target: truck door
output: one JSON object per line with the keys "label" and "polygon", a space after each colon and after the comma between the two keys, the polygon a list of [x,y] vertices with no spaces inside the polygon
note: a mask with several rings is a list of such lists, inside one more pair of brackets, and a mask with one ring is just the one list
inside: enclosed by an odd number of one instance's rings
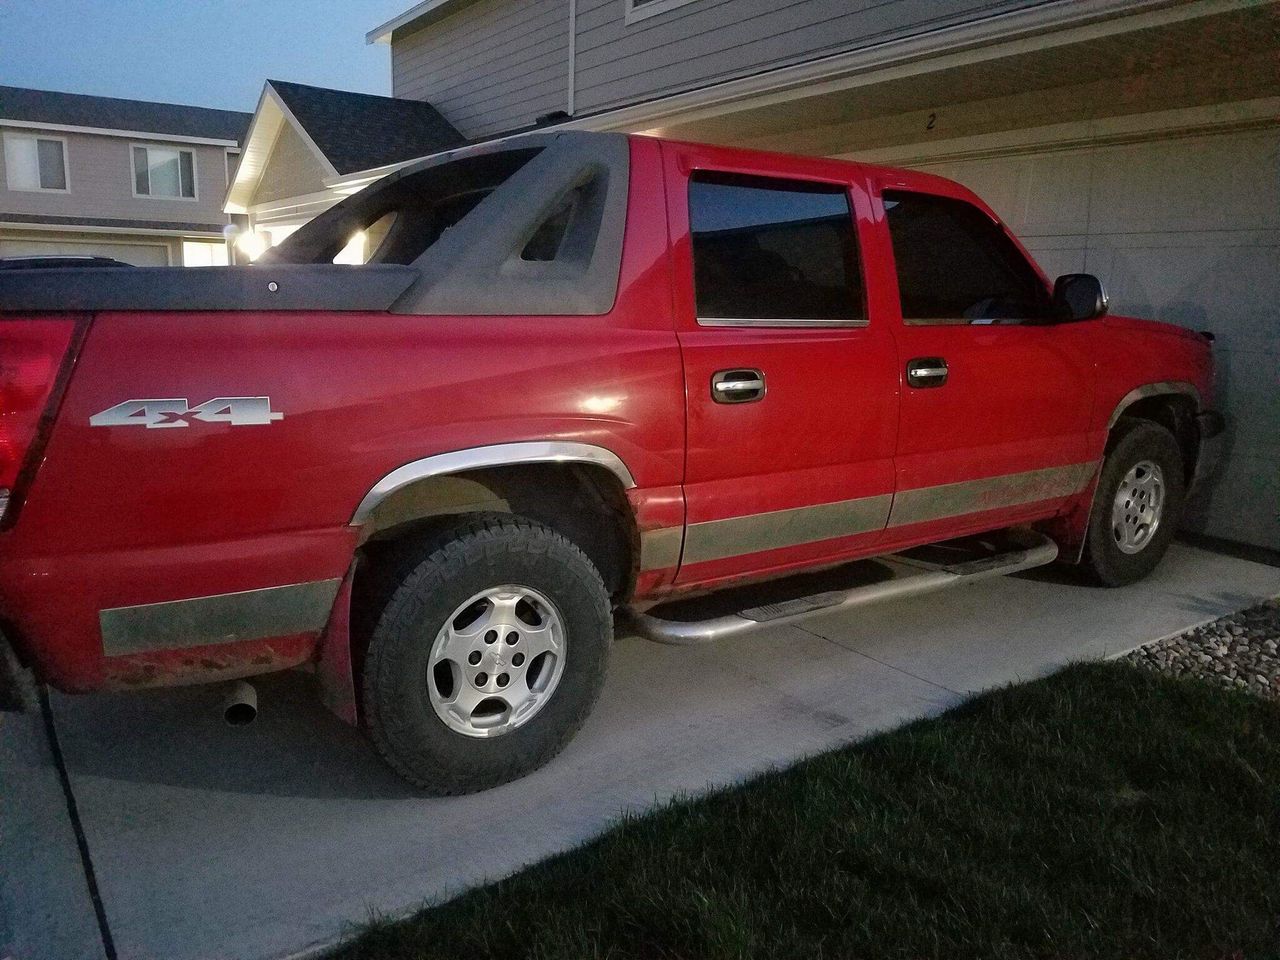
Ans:
{"label": "truck door", "polygon": [[877,289],[896,301],[898,362],[902,388],[897,456],[897,491],[885,543],[947,537],[1043,517],[1088,483],[1093,471],[1087,435],[1095,376],[1086,343],[1096,322],[1055,323],[1048,283],[1001,224],[957,186],[931,178],[898,179],[890,176],[877,183],[883,253],[873,259],[884,275]]}
{"label": "truck door", "polygon": [[853,166],[826,161],[790,159],[763,164],[753,155],[725,149],[664,144],[669,227],[674,261],[676,327],[683,355],[687,410],[686,502],[687,526],[677,584],[707,583],[834,560],[865,551],[882,536],[892,500],[898,387],[892,334],[884,317],[868,316],[854,216],[870,217],[869,197]]}

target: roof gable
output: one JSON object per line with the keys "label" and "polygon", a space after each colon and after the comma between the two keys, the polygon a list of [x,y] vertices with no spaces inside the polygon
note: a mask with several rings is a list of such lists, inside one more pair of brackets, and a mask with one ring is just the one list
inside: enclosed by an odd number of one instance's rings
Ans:
{"label": "roof gable", "polygon": [[430,103],[327,89],[273,80],[268,82],[305,133],[339,174],[347,174],[429,154],[461,145],[466,140]]}

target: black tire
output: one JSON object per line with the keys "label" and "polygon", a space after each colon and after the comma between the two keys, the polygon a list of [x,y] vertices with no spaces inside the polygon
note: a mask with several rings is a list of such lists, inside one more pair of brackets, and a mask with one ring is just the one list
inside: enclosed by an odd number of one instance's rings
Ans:
{"label": "black tire", "polygon": [[[582,551],[563,536],[536,522],[508,515],[490,515],[471,520],[435,536],[417,552],[417,558],[401,565],[396,586],[374,626],[364,661],[362,696],[367,731],[381,756],[403,778],[433,795],[455,795],[483,790],[518,778],[549,762],[577,732],[600,694],[612,642],[612,621],[609,597],[598,571]],[[565,660],[559,682],[538,711],[523,724],[497,737],[479,738],[454,731],[438,716],[428,693],[428,663],[433,642],[446,621],[470,597],[501,584],[520,584],[540,592],[556,606],[566,632]]]}
{"label": "black tire", "polygon": [[[1108,449],[1095,495],[1087,533],[1082,565],[1097,583],[1107,586],[1121,586],[1138,581],[1155,569],[1169,546],[1181,518],[1185,495],[1185,475],[1182,454],[1178,442],[1167,429],[1150,421],[1122,419],[1117,425]],[[1136,554],[1122,551],[1112,531],[1112,511],[1121,483],[1132,468],[1143,461],[1155,463],[1163,474],[1164,502],[1159,523],[1154,532]]]}

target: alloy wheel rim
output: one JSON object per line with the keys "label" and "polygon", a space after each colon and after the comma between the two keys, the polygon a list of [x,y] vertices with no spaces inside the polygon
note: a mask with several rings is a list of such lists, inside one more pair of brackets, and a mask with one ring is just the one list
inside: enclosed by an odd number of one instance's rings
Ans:
{"label": "alloy wheel rim", "polygon": [[445,622],[432,645],[425,678],[432,707],[441,721],[457,733],[481,739],[502,736],[526,724],[544,708],[560,682],[566,658],[567,640],[563,618],[554,604],[542,593],[524,585],[505,584],[482,591],[458,606]]}
{"label": "alloy wheel rim", "polygon": [[1162,471],[1159,465],[1149,460],[1143,460],[1131,467],[1119,485],[1113,504],[1111,528],[1113,540],[1122,552],[1130,555],[1139,553],[1151,542],[1161,522],[1165,499],[1165,488]]}

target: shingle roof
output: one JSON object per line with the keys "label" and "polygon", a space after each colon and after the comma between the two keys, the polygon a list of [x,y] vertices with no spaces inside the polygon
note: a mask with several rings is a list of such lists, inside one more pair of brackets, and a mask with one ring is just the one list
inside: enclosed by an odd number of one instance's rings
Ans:
{"label": "shingle roof", "polygon": [[335,90],[270,79],[269,83],[339,174],[346,174],[418,157],[461,145],[466,140],[430,103]]}
{"label": "shingle roof", "polygon": [[0,86],[0,119],[110,129],[175,136],[201,137],[242,142],[252,117],[250,113],[180,105],[4,86]]}

